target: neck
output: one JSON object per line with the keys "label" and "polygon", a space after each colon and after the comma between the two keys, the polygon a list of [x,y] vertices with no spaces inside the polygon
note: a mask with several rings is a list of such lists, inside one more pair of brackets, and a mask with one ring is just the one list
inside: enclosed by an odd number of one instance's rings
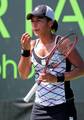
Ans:
{"label": "neck", "polygon": [[50,34],[46,34],[42,36],[40,36],[40,42],[44,44],[47,44],[53,42],[54,38],[55,35],[51,33]]}

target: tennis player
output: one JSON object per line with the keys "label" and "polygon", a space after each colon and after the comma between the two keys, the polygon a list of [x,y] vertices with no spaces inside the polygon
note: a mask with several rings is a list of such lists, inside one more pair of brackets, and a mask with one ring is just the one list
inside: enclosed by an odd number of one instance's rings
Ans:
{"label": "tennis player", "polygon": [[74,103],[74,95],[72,90],[70,86],[70,81],[75,79],[84,75],[84,63],[78,52],[75,47],[70,54],[58,67],[54,68],[50,65],[53,63],[55,63],[62,60],[63,55],[59,52],[61,51],[55,51],[55,52],[49,62],[49,64],[46,72],[44,73],[42,72],[45,66],[46,60],[53,48],[57,43],[59,39],[58,35],[55,34],[58,28],[58,24],[56,20],[54,20],[54,12],[52,8],[46,5],[38,5],[33,11],[27,15],[27,20],[31,20],[32,28],[33,32],[37,38],[36,40],[31,40],[31,38],[29,34],[28,33],[24,33],[21,38],[21,55],[20,60],[18,66],[18,68],[20,75],[23,79],[27,79],[31,69],[31,65],[34,64],[35,70],[35,80],[41,79],[42,81],[37,90],[35,94],[35,101],[33,107],[31,116],[31,120],[77,120],[77,116],[76,109]]}

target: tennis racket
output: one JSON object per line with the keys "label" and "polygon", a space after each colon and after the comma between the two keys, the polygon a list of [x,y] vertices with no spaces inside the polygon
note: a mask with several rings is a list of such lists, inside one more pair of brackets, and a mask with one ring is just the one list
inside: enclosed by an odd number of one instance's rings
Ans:
{"label": "tennis racket", "polygon": [[[63,55],[64,56],[62,60],[55,64],[53,65],[52,63],[52,67],[56,67],[55,68],[60,65],[63,61],[63,60],[67,58],[71,52],[75,47],[78,41],[78,37],[77,37],[76,33],[72,32],[68,34],[66,34],[66,35],[62,37],[60,36],[57,37],[57,41],[56,45],[52,50],[49,55],[46,61],[46,64],[44,68],[43,72],[46,72],[48,64],[49,64],[49,61],[55,52],[56,50],[60,51]],[[29,102],[32,96],[33,96],[41,82],[41,80],[37,80],[37,81],[33,86],[26,96],[25,96],[23,100],[26,102]]]}

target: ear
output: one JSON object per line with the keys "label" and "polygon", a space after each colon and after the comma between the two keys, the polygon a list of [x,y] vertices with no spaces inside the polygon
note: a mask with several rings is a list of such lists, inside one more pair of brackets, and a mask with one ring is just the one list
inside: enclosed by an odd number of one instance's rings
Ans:
{"label": "ear", "polygon": [[53,26],[53,21],[49,21],[48,24],[50,28]]}

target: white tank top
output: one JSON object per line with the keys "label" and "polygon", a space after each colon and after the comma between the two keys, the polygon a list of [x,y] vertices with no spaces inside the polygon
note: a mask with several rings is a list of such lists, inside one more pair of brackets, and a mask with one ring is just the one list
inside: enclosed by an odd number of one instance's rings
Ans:
{"label": "white tank top", "polygon": [[[39,85],[35,95],[35,103],[46,106],[52,106],[64,103],[66,102],[65,93],[65,91],[64,82],[57,82],[53,83],[45,82],[46,83],[42,82],[41,83],[40,85]],[[64,73],[66,70],[66,63],[65,59],[57,68],[52,68],[51,64],[57,63],[61,60],[62,60],[64,56],[58,51],[55,51],[55,52],[51,58],[49,62],[48,69],[47,69],[49,73],[50,73],[56,76],[59,73]],[[38,57],[35,52],[35,48],[37,47],[39,40],[37,40],[34,48],[32,54],[32,61],[34,65],[35,69],[35,81],[39,79],[38,78],[43,69],[45,65],[45,62],[47,58],[47,56],[46,56],[42,58]],[[55,45],[57,40],[57,38],[55,41]]]}

